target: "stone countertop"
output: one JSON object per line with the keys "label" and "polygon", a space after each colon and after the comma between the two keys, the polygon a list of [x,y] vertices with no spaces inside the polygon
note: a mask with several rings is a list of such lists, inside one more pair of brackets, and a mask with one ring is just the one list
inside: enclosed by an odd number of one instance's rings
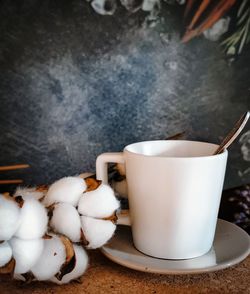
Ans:
{"label": "stone countertop", "polygon": [[108,259],[98,250],[89,251],[90,261],[90,265],[86,273],[81,279],[81,283],[73,282],[67,285],[60,286],[49,283],[35,282],[26,285],[16,281],[11,281],[6,277],[0,277],[0,293],[3,294],[46,294],[65,294],[94,293],[96,294],[103,293],[172,293],[176,294],[181,293],[214,293],[238,293],[250,293],[250,285],[249,281],[250,275],[250,256],[239,264],[230,268],[216,272],[196,275],[185,275],[181,276],[152,274],[148,273],[139,272],[126,268],[114,263]]}

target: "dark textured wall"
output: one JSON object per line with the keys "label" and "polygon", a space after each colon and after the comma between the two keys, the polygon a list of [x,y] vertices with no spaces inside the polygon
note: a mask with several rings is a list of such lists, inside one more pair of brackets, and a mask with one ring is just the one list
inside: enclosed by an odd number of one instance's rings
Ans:
{"label": "dark textured wall", "polygon": [[[78,0],[71,1],[65,0],[51,1],[47,0],[13,1],[1,0],[0,5],[0,138],[0,165],[15,163],[30,163],[33,168],[21,175],[27,184],[46,183],[63,176],[93,170],[96,156],[103,151],[120,151],[126,144],[141,140],[161,139],[181,131],[186,131],[186,138],[215,142],[219,142],[238,118],[250,105],[250,60],[249,47],[244,50],[242,56],[230,66],[226,61],[219,45],[202,38],[198,38],[185,45],[180,43],[181,20],[182,8],[164,6],[161,17],[155,22],[151,23],[146,18],[147,14],[140,12],[130,15],[121,6],[114,16],[100,16],[93,12],[88,3]],[[231,147],[226,180],[226,188],[250,182],[250,134],[248,124],[241,143],[238,142]],[[9,177],[15,177],[14,173],[8,173]]]}

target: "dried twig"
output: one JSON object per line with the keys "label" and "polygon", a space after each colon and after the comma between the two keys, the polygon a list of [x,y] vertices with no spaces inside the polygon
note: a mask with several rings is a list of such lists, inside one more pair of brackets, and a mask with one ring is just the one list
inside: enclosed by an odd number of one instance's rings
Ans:
{"label": "dried twig", "polygon": [[[224,15],[228,12],[231,7],[235,4],[236,0],[221,0],[215,1],[215,3],[213,6],[211,0],[202,0],[198,8],[191,19],[190,23],[187,27],[181,42],[188,42],[193,38],[199,35],[209,28],[214,24]],[[187,3],[186,10],[184,14],[185,18],[189,17],[193,6],[196,5],[196,1],[188,0]]]}
{"label": "dried twig", "polygon": [[23,183],[23,180],[19,179],[16,179],[12,180],[0,180],[0,185],[9,184],[19,184]]}
{"label": "dried twig", "polygon": [[18,164],[18,165],[2,166],[0,166],[0,171],[5,171],[12,170],[23,169],[31,167],[27,164]]}
{"label": "dried twig", "polygon": [[[31,167],[27,164],[19,164],[17,165],[1,166],[0,167],[0,171],[6,171],[22,169],[28,168]],[[0,185],[19,184],[23,183],[23,180],[19,179],[14,179],[12,180],[0,180]]]}

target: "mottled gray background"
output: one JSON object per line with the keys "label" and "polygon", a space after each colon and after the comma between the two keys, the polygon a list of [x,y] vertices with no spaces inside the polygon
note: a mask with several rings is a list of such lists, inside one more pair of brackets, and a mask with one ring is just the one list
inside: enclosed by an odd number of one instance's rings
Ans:
{"label": "mottled gray background", "polygon": [[[185,45],[180,42],[183,6],[170,7],[164,4],[161,17],[155,22],[151,23],[143,11],[131,15],[120,6],[114,16],[100,16],[94,12],[88,3],[82,0],[37,0],[13,1],[1,0],[0,8],[0,165],[19,163],[28,163],[33,167],[28,171],[5,174],[5,177],[14,178],[21,174],[27,184],[49,183],[60,177],[94,169],[96,156],[105,151],[119,151],[129,143],[141,140],[161,139],[184,130],[187,138],[219,143],[241,114],[250,108],[250,60],[249,47],[244,50],[242,56],[231,65],[227,61],[218,44],[200,37]],[[250,182],[250,133],[248,124],[243,142],[234,144],[230,151],[225,187],[232,187]]]}

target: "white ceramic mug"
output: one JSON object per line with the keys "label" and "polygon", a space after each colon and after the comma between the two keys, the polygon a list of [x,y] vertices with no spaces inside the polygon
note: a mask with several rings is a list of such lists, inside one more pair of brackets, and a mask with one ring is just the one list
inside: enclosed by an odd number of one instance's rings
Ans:
{"label": "white ceramic mug", "polygon": [[208,143],[192,141],[175,141],[164,140],[160,141],[148,141],[136,143],[126,146],[122,153],[104,153],[98,156],[96,163],[97,178],[104,182],[108,182],[107,173],[107,166],[108,162],[125,164],[128,192],[130,219],[134,245],[140,251],[150,256],[167,259],[186,259],[201,256],[209,251],[213,242],[224,179],[227,159],[227,150],[218,155],[212,155],[218,145]]}

